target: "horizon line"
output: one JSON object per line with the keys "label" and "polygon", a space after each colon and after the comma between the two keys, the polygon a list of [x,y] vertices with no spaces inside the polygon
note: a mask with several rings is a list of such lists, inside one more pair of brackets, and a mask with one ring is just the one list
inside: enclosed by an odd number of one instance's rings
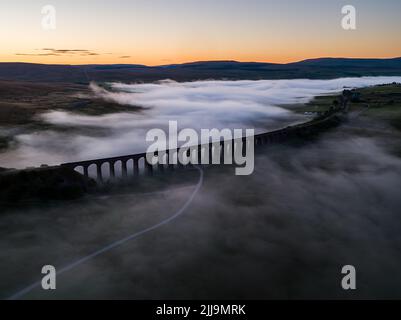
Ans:
{"label": "horizon line", "polygon": [[266,64],[285,65],[298,63],[308,61],[328,59],[336,59],[359,60],[386,60],[401,59],[401,54],[400,56],[386,57],[348,57],[342,56],[338,57],[332,56],[323,56],[319,57],[309,58],[282,63],[278,62],[264,61],[251,61],[247,60],[245,61],[229,59],[196,60],[176,63],[155,65],[150,65],[138,63],[103,63],[83,64],[61,63],[42,63],[36,62],[14,61],[0,61],[0,64],[20,64],[43,65],[48,65],[71,66],[80,66],[97,65],[101,66],[124,65],[135,65],[147,67],[163,67],[177,65],[181,65],[199,63],[222,62],[245,63],[257,63]]}

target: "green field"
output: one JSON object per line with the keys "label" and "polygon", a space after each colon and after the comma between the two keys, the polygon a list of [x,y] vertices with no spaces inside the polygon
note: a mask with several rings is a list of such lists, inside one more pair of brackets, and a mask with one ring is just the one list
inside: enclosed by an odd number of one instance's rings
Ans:
{"label": "green field", "polygon": [[[394,128],[401,131],[401,85],[397,85],[379,86],[358,90],[361,92],[363,99],[369,106],[368,110],[364,114],[364,116],[377,119],[382,120],[390,124]],[[358,104],[353,104],[352,107],[354,108],[358,107]]]}
{"label": "green field", "polygon": [[[361,112],[361,117],[365,117],[383,121],[389,124],[394,128],[401,131],[401,84],[389,84],[363,88],[355,90],[357,92],[361,94],[360,102],[350,102],[350,112]],[[317,96],[311,101],[303,105],[296,106],[296,112],[302,113],[307,112],[320,112],[328,110],[333,105],[333,101],[337,99],[337,95]]]}

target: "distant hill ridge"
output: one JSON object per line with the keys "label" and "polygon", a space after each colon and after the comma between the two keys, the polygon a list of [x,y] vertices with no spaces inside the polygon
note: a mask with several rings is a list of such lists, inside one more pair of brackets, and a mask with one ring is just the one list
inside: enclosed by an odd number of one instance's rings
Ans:
{"label": "distant hill ridge", "polygon": [[55,82],[86,83],[90,81],[113,81],[136,82],[140,81],[147,82],[165,79],[172,79],[178,81],[187,81],[211,79],[225,79],[236,80],[247,79],[251,80],[266,79],[293,79],[297,78],[324,79],[343,77],[378,76],[401,76],[401,56],[400,58],[380,59],[329,58],[310,59],[298,62],[285,64],[254,62],[220,61],[202,61],[178,64],[155,66],[148,66],[136,64],[84,65],[54,65],[23,63],[0,63],[0,80]]}

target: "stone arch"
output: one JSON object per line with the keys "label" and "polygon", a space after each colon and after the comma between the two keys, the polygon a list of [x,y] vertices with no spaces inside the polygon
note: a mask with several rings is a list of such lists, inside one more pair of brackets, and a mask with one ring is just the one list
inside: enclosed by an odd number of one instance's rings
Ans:
{"label": "stone arch", "polygon": [[80,166],[76,166],[74,169],[74,171],[75,171],[83,175],[84,175],[84,166],[82,165],[78,165]]}
{"label": "stone arch", "polygon": [[145,164],[146,160],[145,157],[142,157],[138,159],[138,168],[139,172],[137,173],[141,174],[145,173],[145,166],[146,168]]}
{"label": "stone arch", "polygon": [[127,176],[133,176],[134,174],[134,160],[132,159],[128,159],[127,161],[126,159],[127,172]]}
{"label": "stone arch", "polygon": [[90,178],[92,178],[96,179],[97,175],[97,167],[95,163],[93,163],[88,166],[88,174]]}
{"label": "stone arch", "polygon": [[102,180],[106,181],[109,180],[110,180],[110,163],[108,162],[103,162],[102,164],[101,162],[100,168],[102,176]]}
{"label": "stone arch", "polygon": [[123,177],[122,172],[122,160],[119,160],[115,161],[113,165],[114,165],[115,177],[116,178],[121,178]]}

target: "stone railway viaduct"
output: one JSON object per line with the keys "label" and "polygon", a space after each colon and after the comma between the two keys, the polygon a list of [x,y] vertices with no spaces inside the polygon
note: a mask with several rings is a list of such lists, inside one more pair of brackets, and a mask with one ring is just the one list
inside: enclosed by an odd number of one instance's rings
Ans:
{"label": "stone railway viaduct", "polygon": [[[212,143],[194,146],[183,150],[179,148],[165,151],[165,164],[150,165],[146,160],[146,153],[135,154],[76,162],[62,164],[61,167],[64,167],[81,172],[86,177],[93,177],[99,182],[103,182],[107,179],[134,177],[140,176],[142,174],[152,175],[155,171],[174,170],[177,165],[170,165],[168,161],[172,154],[180,152],[189,152],[197,149],[198,159],[206,154],[209,154],[209,163],[214,152],[220,152],[220,163],[226,163],[224,158],[227,154],[224,150],[224,143],[233,146],[239,146],[244,154],[247,142],[245,137],[241,139],[221,141]],[[256,135],[254,137],[255,149],[259,146],[280,143],[296,138],[305,138],[316,133],[324,130],[338,123],[343,115],[347,110],[348,99],[346,99],[342,96],[342,103],[319,115],[315,118],[308,122],[291,126],[281,129]],[[104,172],[107,165],[109,168],[108,172]],[[209,153],[205,153],[205,149],[208,149]],[[195,164],[190,161],[189,166]],[[234,148],[230,147],[233,153]],[[179,167],[184,165],[178,164]]]}

